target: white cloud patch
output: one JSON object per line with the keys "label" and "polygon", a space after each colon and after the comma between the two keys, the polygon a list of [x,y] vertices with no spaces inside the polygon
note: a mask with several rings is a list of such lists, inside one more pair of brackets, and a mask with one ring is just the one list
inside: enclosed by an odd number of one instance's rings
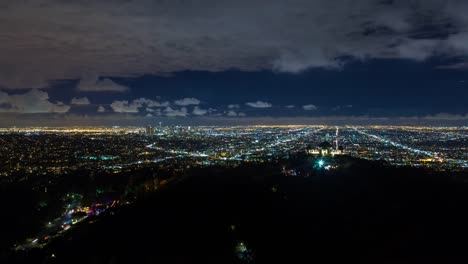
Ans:
{"label": "white cloud patch", "polygon": [[74,105],[89,105],[90,103],[89,99],[87,97],[75,98],[77,97],[73,98],[72,97],[71,104]]}
{"label": "white cloud patch", "polygon": [[163,112],[164,115],[168,117],[185,117],[188,115],[188,111],[186,107],[183,107],[179,109],[174,109],[170,107],[166,107]]}
{"label": "white cloud patch", "polygon": [[333,106],[332,111],[338,111],[344,109],[351,108],[354,106],[352,105],[338,105],[334,107]]}
{"label": "white cloud patch", "polygon": [[166,101],[165,102],[161,102],[145,98],[141,98],[133,100],[133,103],[140,105],[141,108],[144,104],[145,105],[148,107],[166,107],[170,105],[170,103]]}
{"label": "white cloud patch", "polygon": [[129,90],[129,88],[128,87],[117,83],[107,78],[101,79],[96,75],[87,75],[81,79],[77,87],[79,91],[94,92],[125,92]]}
{"label": "white cloud patch", "polygon": [[160,116],[161,114],[161,109],[159,108],[150,108],[148,107],[144,110],[148,113],[152,114],[154,116]]}
{"label": "white cloud patch", "polygon": [[272,104],[268,102],[261,101],[258,101],[254,102],[250,102],[246,103],[246,105],[254,108],[268,108],[272,107]]}
{"label": "white cloud patch", "polygon": [[169,101],[163,101],[165,102],[160,102],[157,104],[152,106],[155,107],[166,107],[170,106],[170,102]]}
{"label": "white cloud patch", "polygon": [[102,113],[106,112],[106,110],[104,106],[99,106],[97,110],[98,113]]}
{"label": "white cloud patch", "polygon": [[236,109],[240,108],[240,105],[238,104],[232,104],[228,105],[228,108],[231,109]]}
{"label": "white cloud patch", "polygon": [[193,115],[200,116],[206,115],[208,112],[208,110],[200,108],[197,106],[195,107],[194,108],[192,112]]}
{"label": "white cloud patch", "polygon": [[160,110],[159,108],[154,110],[153,115],[157,116],[161,116],[162,114],[161,108]]}
{"label": "white cloud patch", "polygon": [[130,103],[128,102],[130,101],[124,100],[122,101],[114,101],[110,106],[113,110],[114,112],[121,113],[139,113],[139,108],[141,108],[143,106],[134,102]]}
{"label": "white cloud patch", "polygon": [[62,102],[52,102],[49,100],[49,96],[47,92],[35,89],[33,89],[25,93],[19,94],[10,94],[0,91],[0,112],[19,113],[65,113],[69,111],[70,107],[69,105],[66,105]]}
{"label": "white cloud patch", "polygon": [[137,113],[141,110],[139,109],[146,107],[146,111],[151,112],[152,108],[164,107],[168,107],[170,105],[169,102],[161,102],[145,98],[137,98],[139,99],[135,99],[131,102],[127,100],[119,101],[115,101],[111,104],[111,108],[112,108],[114,112],[123,113]]}
{"label": "white cloud patch", "polygon": [[[301,0],[287,1],[281,0],[221,1],[207,0],[188,5],[185,1],[120,0],[112,1],[95,1],[23,0],[19,1],[3,1],[0,7],[0,52],[0,88],[40,88],[49,86],[50,80],[77,80],[87,73],[92,72],[94,76],[83,78],[77,88],[84,91],[126,91],[128,88],[109,79],[100,79],[96,76],[131,77],[146,74],[159,74],[190,70],[220,71],[235,68],[245,71],[269,69],[291,72],[298,72],[311,67],[338,68],[343,64],[342,56],[363,60],[375,58],[400,58],[420,61],[435,55],[468,56],[467,37],[468,20],[466,14],[468,1],[446,0],[385,1],[369,0]],[[424,39],[412,37],[426,32],[426,28],[449,24],[455,29],[445,38],[428,36]]]}
{"label": "white cloud patch", "polygon": [[219,110],[212,108],[208,108],[208,116],[213,116],[211,117],[218,116],[222,116],[223,114],[217,111]]}
{"label": "white cloud patch", "polygon": [[195,98],[184,98],[179,100],[174,101],[174,104],[180,106],[198,105],[199,105],[201,101]]}
{"label": "white cloud patch", "polygon": [[230,117],[236,117],[238,115],[236,111],[232,110],[229,111],[225,114]]}
{"label": "white cloud patch", "polygon": [[309,105],[303,105],[302,108],[307,111],[314,111],[318,109],[317,106],[316,106],[312,104],[307,104]]}
{"label": "white cloud patch", "polygon": [[243,112],[237,112],[233,110],[230,110],[226,112],[226,116],[231,117],[244,117],[247,115]]}
{"label": "white cloud patch", "polygon": [[295,105],[286,105],[285,107],[290,109],[295,108]]}

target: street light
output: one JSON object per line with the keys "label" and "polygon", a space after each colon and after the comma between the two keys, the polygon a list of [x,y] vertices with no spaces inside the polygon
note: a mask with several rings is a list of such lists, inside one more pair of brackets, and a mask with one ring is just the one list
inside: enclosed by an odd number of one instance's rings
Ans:
{"label": "street light", "polygon": [[318,162],[318,166],[321,167],[323,167],[325,163],[323,160],[319,160]]}

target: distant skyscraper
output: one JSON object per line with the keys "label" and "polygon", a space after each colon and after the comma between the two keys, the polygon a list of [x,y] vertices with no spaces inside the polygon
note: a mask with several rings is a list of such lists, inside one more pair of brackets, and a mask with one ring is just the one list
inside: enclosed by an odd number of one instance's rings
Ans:
{"label": "distant skyscraper", "polygon": [[149,135],[154,135],[155,131],[153,127],[149,125],[146,127],[146,134]]}
{"label": "distant skyscraper", "polygon": [[335,143],[335,150],[338,151],[339,149],[339,138],[338,140],[339,134],[339,129],[340,128],[336,127]]}

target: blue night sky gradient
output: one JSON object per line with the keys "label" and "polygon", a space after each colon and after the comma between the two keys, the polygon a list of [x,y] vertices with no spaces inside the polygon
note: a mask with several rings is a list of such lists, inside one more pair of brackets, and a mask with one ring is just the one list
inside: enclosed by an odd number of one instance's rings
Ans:
{"label": "blue night sky gradient", "polygon": [[[76,86],[76,81],[58,83],[54,89],[48,90],[51,98],[61,101],[69,101],[71,97],[87,96],[96,105],[109,105],[115,100],[133,100],[141,97],[169,101],[190,97],[198,98],[204,108],[224,109],[227,105],[238,104],[251,116],[317,116],[340,115],[401,116],[423,116],[441,113],[458,114],[465,114],[468,95],[468,72],[459,70],[438,69],[436,65],[429,62],[414,62],[406,60],[371,60],[373,61],[348,63],[341,70],[329,69],[313,69],[298,73],[282,73],[270,71],[246,72],[232,70],[220,72],[196,72],[190,71],[178,72],[166,77],[147,75],[135,78],[112,78],[115,82],[128,86],[130,90],[124,93],[104,93],[82,92],[71,89],[63,89]],[[273,107],[266,109],[247,108],[244,103],[258,100],[272,103]],[[319,108],[315,111],[304,111],[300,106],[314,103]],[[83,107],[74,111],[84,113],[95,110],[91,107]],[[287,105],[296,105],[293,109],[284,108]]]}

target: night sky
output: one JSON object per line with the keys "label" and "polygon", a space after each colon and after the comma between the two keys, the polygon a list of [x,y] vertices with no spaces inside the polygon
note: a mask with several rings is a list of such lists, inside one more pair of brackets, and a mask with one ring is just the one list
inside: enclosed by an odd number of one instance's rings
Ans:
{"label": "night sky", "polygon": [[468,0],[290,0],[286,1],[160,0],[65,1],[55,0],[7,0],[0,3],[0,126],[123,125],[141,125],[159,122],[184,125],[273,124],[422,124],[426,123],[468,125]]}

